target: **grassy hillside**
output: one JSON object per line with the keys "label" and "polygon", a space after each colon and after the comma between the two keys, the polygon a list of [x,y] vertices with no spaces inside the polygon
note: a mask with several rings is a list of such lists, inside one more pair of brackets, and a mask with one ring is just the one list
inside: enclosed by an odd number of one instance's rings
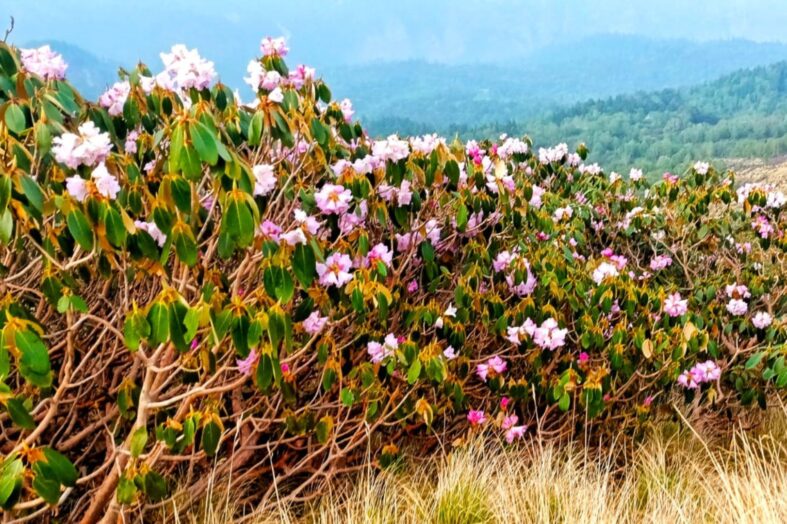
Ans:
{"label": "grassy hillside", "polygon": [[554,110],[541,117],[513,122],[501,122],[474,127],[454,126],[445,131],[466,136],[495,136],[502,132],[535,136],[540,146],[566,141],[571,146],[583,141],[591,148],[591,159],[610,169],[622,170],[635,164],[652,173],[674,169],[698,159],[774,158],[787,152],[787,61],[768,66],[739,71],[714,81],[693,87],[617,96],[613,98],[580,103],[568,108]]}

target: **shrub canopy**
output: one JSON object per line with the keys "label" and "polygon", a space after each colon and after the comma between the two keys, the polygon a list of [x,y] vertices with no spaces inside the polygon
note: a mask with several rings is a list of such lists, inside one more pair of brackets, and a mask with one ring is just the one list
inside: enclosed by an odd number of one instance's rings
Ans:
{"label": "shrub canopy", "polygon": [[214,76],[213,64],[181,45],[162,55],[164,70],[154,76],[144,64],[128,72],[95,103],[84,100],[65,80],[66,64],[50,49],[23,50],[0,44],[0,394],[3,462],[0,468],[0,505],[25,515],[60,504],[88,520],[127,509],[148,508],[172,495],[178,482],[195,498],[206,492],[211,472],[253,485],[254,501],[306,497],[316,485],[359,464],[369,449],[381,467],[391,463],[406,443],[427,446],[485,427],[508,445],[536,434],[580,431],[634,434],[661,406],[679,399],[731,416],[747,406],[764,406],[770,394],[786,387],[785,346],[787,214],[784,195],[765,186],[735,186],[734,176],[699,162],[684,173],[649,182],[634,168],[626,178],[585,163],[587,149],[569,152],[564,144],[533,152],[529,138],[462,144],[433,136],[372,140],[354,120],[350,101],[332,102],[330,89],[305,66],[288,70],[284,40],[265,39],[246,79],[256,93],[252,104],[244,104]]}

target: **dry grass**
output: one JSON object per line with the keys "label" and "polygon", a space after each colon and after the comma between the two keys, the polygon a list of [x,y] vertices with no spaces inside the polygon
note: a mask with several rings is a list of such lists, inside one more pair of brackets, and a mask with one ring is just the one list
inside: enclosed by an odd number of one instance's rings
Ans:
{"label": "dry grass", "polygon": [[526,523],[696,523],[700,522],[743,523],[775,523],[787,520],[787,414],[779,411],[766,425],[768,430],[755,433],[738,430],[724,439],[712,441],[691,426],[663,425],[634,450],[617,450],[611,444],[603,454],[592,456],[580,446],[533,443],[508,449],[480,438],[462,448],[418,466],[404,465],[396,471],[379,472],[370,469],[342,486],[336,486],[308,508],[281,507],[257,512],[235,507],[227,497],[214,497],[214,502],[203,505],[198,514],[174,515],[177,522],[216,524],[240,520],[257,524],[272,522],[301,523],[419,523],[452,524],[521,522]]}

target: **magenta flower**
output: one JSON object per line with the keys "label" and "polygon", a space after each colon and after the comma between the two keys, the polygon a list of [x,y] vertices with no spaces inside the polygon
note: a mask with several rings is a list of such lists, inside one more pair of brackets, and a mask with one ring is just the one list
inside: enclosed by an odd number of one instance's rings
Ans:
{"label": "magenta flower", "polygon": [[353,275],[349,272],[352,267],[352,261],[348,255],[336,252],[326,258],[325,263],[317,262],[316,267],[320,284],[326,287],[334,286],[338,288],[343,286],[348,282],[353,279]]}
{"label": "magenta flower", "polygon": [[332,214],[339,215],[346,213],[352,200],[352,194],[350,190],[338,185],[327,183],[315,194],[315,199],[317,206],[323,214],[328,215]]}
{"label": "magenta flower", "polygon": [[687,307],[688,299],[681,299],[680,293],[674,293],[665,298],[663,311],[671,317],[679,317],[686,313],[688,309]]}
{"label": "magenta flower", "polygon": [[408,293],[414,293],[419,289],[419,285],[417,281],[415,280],[411,280],[407,285],[407,289]]}
{"label": "magenta flower", "polygon": [[702,363],[697,363],[689,370],[684,371],[678,378],[677,383],[687,389],[697,389],[703,383],[715,381],[719,379],[721,375],[721,370],[714,361],[709,360]]}
{"label": "magenta flower", "polygon": [[589,355],[588,353],[583,351],[579,355],[578,360],[580,364],[584,364],[588,362],[589,360]]}
{"label": "magenta flower", "polygon": [[487,420],[486,416],[483,410],[470,410],[467,415],[467,419],[471,426],[478,426],[484,424]]}
{"label": "magenta flower", "polygon": [[253,367],[256,363],[259,357],[256,351],[252,349],[248,356],[244,359],[236,359],[236,363],[239,372],[245,375],[250,375],[252,371]]}

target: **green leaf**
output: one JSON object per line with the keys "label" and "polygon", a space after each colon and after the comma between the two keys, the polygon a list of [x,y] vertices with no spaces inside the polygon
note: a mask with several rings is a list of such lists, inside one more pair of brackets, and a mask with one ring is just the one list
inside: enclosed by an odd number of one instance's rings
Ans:
{"label": "green leaf", "polygon": [[263,354],[260,358],[257,367],[255,376],[258,388],[264,393],[267,393],[273,382],[273,361],[269,354]]}
{"label": "green leaf", "polygon": [[221,427],[213,421],[210,421],[203,427],[201,437],[201,447],[208,457],[214,456],[218,447],[221,435]]}
{"label": "green leaf", "polygon": [[456,221],[456,227],[459,232],[464,232],[468,223],[469,212],[467,207],[462,203],[459,208],[457,212]]}
{"label": "green leaf", "polygon": [[408,384],[412,385],[418,380],[422,367],[420,359],[416,358],[411,365],[408,371],[407,376]]}
{"label": "green leaf", "polygon": [[569,408],[570,402],[570,398],[568,394],[564,393],[559,399],[558,406],[560,410],[566,412]]}
{"label": "green leaf", "polygon": [[46,346],[41,340],[36,333],[30,330],[24,330],[15,332],[15,344],[22,354],[19,363],[19,372],[26,380],[32,384],[43,388],[51,386],[52,381],[50,360]]}
{"label": "green leaf", "polygon": [[103,218],[106,231],[107,240],[116,247],[124,247],[127,235],[127,231],[120,213],[111,206],[106,206],[104,216]]}
{"label": "green leaf", "polygon": [[86,251],[89,252],[93,250],[93,231],[85,215],[78,209],[73,209],[67,216],[67,224],[69,231],[78,244]]}
{"label": "green leaf", "polygon": [[133,433],[130,440],[130,450],[131,456],[135,458],[139,457],[142,452],[143,451],[148,439],[148,435],[146,427],[142,426],[136,429]]}
{"label": "green leaf", "polygon": [[197,263],[198,255],[198,247],[193,233],[189,227],[183,224],[183,226],[174,228],[173,233],[173,240],[178,258],[187,266],[192,267]]}
{"label": "green leaf", "polygon": [[190,125],[190,138],[201,160],[212,166],[216,164],[218,160],[218,150],[216,142],[216,138],[209,128],[199,121]]}
{"label": "green leaf", "polygon": [[319,145],[324,148],[328,145],[329,133],[325,125],[316,118],[311,121],[311,129],[312,135]]}
{"label": "green leaf", "polygon": [[46,461],[58,482],[63,485],[69,487],[74,487],[79,476],[78,472],[70,460],[64,455],[49,447],[45,447],[43,450]]}
{"label": "green leaf", "polygon": [[228,205],[222,220],[221,232],[227,232],[239,247],[246,247],[253,241],[254,233],[254,223],[252,214],[249,208],[243,201],[233,198],[231,198]]}
{"label": "green leaf", "polygon": [[34,477],[32,485],[35,492],[49,504],[54,505],[58,503],[60,496],[60,483],[56,480],[45,477],[43,474],[39,473]]}
{"label": "green leaf", "polygon": [[6,402],[6,407],[10,416],[12,421],[20,428],[31,430],[36,427],[34,420],[20,399],[16,398],[9,398]]}
{"label": "green leaf", "polygon": [[192,197],[191,188],[191,184],[184,178],[177,176],[171,178],[171,184],[170,186],[173,199],[177,208],[183,213],[189,214],[191,211],[191,201]]}
{"label": "green leaf", "polygon": [[10,177],[6,175],[0,175],[0,214],[6,210],[11,198],[12,192],[12,182]]}
{"label": "green leaf", "polygon": [[761,361],[765,354],[764,352],[760,352],[753,355],[749,358],[745,364],[745,369],[749,370],[757,366]]}
{"label": "green leaf", "polygon": [[149,471],[144,477],[143,490],[149,500],[155,502],[163,500],[168,495],[168,488],[166,479],[159,474],[153,471]]}
{"label": "green leaf", "polygon": [[302,244],[298,244],[293,252],[292,265],[295,276],[304,288],[308,288],[312,283],[316,275],[316,264],[313,250],[307,246]]}
{"label": "green leaf", "polygon": [[160,302],[156,302],[151,307],[148,313],[147,319],[151,328],[150,341],[151,345],[156,345],[161,344],[167,341],[169,337],[169,328],[170,324],[168,307],[164,304]]}
{"label": "green leaf", "polygon": [[134,481],[122,475],[119,480],[116,492],[117,500],[121,505],[129,505],[133,503],[137,493],[138,489]]}
{"label": "green leaf", "polygon": [[12,506],[22,488],[24,471],[24,466],[21,460],[14,455],[4,458],[0,470],[0,508],[8,509]]}
{"label": "green leaf", "polygon": [[151,330],[150,325],[146,319],[145,316],[137,312],[128,316],[124,324],[124,341],[127,347],[133,352],[138,350],[140,345],[141,341],[149,336]]}
{"label": "green leaf", "polygon": [[10,210],[6,210],[0,213],[0,243],[4,244],[8,244],[11,239],[13,231],[13,219]]}
{"label": "green leaf", "polygon": [[11,103],[7,108],[5,114],[5,122],[8,128],[15,133],[19,134],[26,129],[26,119],[24,111],[18,104]]}
{"label": "green leaf", "polygon": [[23,193],[32,207],[40,213],[43,209],[44,195],[36,181],[28,175],[23,175],[20,182],[21,182]]}
{"label": "green leaf", "polygon": [[355,397],[353,391],[348,388],[343,388],[340,393],[340,399],[342,404],[346,407],[351,407],[355,401]]}
{"label": "green leaf", "polygon": [[248,145],[253,146],[259,145],[261,140],[263,127],[263,113],[257,110],[251,119],[249,126],[248,139]]}
{"label": "green leaf", "polygon": [[263,279],[266,291],[268,295],[279,300],[284,304],[288,303],[294,295],[294,286],[292,278],[286,268],[278,266],[271,266],[266,269],[264,273]]}

